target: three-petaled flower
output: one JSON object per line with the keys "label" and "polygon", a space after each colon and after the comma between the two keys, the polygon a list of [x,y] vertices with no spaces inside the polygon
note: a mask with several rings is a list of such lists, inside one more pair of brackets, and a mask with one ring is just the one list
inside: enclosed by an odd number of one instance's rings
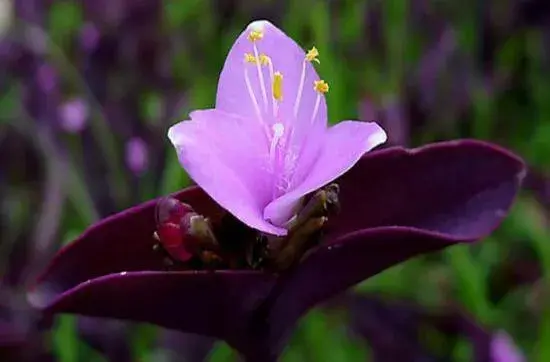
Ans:
{"label": "three-petaled flower", "polygon": [[386,141],[386,133],[374,122],[345,121],[327,129],[327,109],[324,95],[329,89],[328,84],[319,78],[312,63],[319,61],[319,51],[314,47],[306,53],[290,38],[268,21],[255,21],[249,25],[236,41],[227,58],[219,79],[215,109],[195,111],[190,114],[191,121],[184,121],[170,128],[168,135],[178,153],[180,161],[191,177],[217,202],[248,226],[269,234],[286,235],[288,223],[296,213],[301,198],[334,180],[352,167],[364,153]]}
{"label": "three-petaled flower", "polygon": [[[306,54],[282,32],[267,22],[255,22],[239,37],[231,51],[220,77],[216,109],[192,112],[190,120],[172,127],[168,135],[178,150],[179,160],[199,185],[178,192],[173,197],[191,206],[195,216],[208,217],[215,225],[220,215],[232,214],[249,227],[267,234],[284,235],[300,198],[339,177],[341,212],[330,220],[316,247],[294,268],[280,275],[260,270],[193,270],[190,264],[167,272],[161,257],[153,251],[157,199],[114,215],[94,225],[56,256],[29,296],[30,302],[48,316],[57,313],[74,313],[91,316],[134,320],[223,339],[252,361],[273,361],[281,351],[293,325],[308,309],[391,266],[423,253],[431,252],[459,243],[473,242],[489,234],[505,217],[524,177],[524,164],[518,157],[499,147],[485,142],[466,140],[444,142],[409,150],[397,147],[363,154],[386,139],[384,132],[375,123],[343,122],[327,130],[324,93],[329,86],[318,78],[311,64],[319,57],[315,47]],[[216,230],[227,241],[239,245],[240,234]],[[167,244],[174,255],[189,256],[175,245]]]}

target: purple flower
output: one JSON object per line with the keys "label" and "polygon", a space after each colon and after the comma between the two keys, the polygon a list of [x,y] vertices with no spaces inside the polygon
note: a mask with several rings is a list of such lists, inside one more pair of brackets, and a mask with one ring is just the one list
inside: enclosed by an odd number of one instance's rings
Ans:
{"label": "purple flower", "polygon": [[[524,175],[524,165],[520,159],[499,147],[481,141],[463,140],[439,143],[411,150],[395,147],[367,154],[348,172],[339,179],[341,212],[331,219],[319,244],[296,267],[278,275],[266,271],[245,269],[197,270],[189,266],[167,270],[161,255],[153,251],[157,199],[114,215],[92,226],[76,240],[59,252],[28,297],[47,317],[55,313],[75,313],[88,316],[123,319],[151,323],[168,328],[223,339],[239,351],[249,360],[273,361],[281,351],[296,321],[312,307],[395,264],[420,254],[436,251],[455,244],[473,242],[489,234],[505,217]],[[225,228],[218,222],[226,212],[199,187],[191,187],[172,196],[190,205],[196,212],[210,218],[218,236],[238,245],[243,236],[230,228]],[[214,169],[211,178],[218,177]]]}
{"label": "purple flower", "polygon": [[286,235],[288,223],[296,213],[296,207],[303,197],[329,183],[350,169],[364,153],[386,141],[387,135],[376,123],[345,121],[327,129],[327,109],[324,95],[328,90],[328,84],[319,78],[313,65],[319,54],[315,46],[306,53],[290,38],[268,21],[254,21],[242,32],[229,53],[219,79],[215,109],[194,111],[190,115],[191,120],[182,122],[170,128],[168,136],[178,152],[180,162],[189,174],[214,200],[248,226],[269,234]]}
{"label": "purple flower", "polygon": [[81,29],[80,38],[81,44],[84,50],[89,51],[93,51],[96,47],[98,45],[100,34],[96,26],[92,23],[88,23],[83,25]]}
{"label": "purple flower", "polygon": [[491,350],[492,362],[525,362],[526,360],[525,356],[520,352],[512,339],[506,332],[501,330],[494,334],[491,341]]}
{"label": "purple flower", "polygon": [[126,162],[131,171],[135,174],[138,175],[142,173],[147,169],[149,160],[147,143],[140,138],[133,138],[127,142],[125,154],[126,154]]}
{"label": "purple flower", "polygon": [[85,127],[87,122],[88,114],[88,106],[82,99],[76,98],[63,103],[59,108],[59,115],[61,123],[62,128],[66,131],[72,133],[78,133],[82,131]]}

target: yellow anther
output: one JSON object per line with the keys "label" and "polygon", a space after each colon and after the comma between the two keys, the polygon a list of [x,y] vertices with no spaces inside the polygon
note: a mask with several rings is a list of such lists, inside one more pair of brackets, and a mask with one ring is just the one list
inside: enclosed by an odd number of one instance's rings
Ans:
{"label": "yellow anther", "polygon": [[260,54],[259,57],[260,64],[265,66],[266,65],[270,64],[271,60],[270,57],[264,54]]}
{"label": "yellow anther", "polygon": [[254,55],[250,53],[246,53],[244,54],[245,62],[250,63],[256,63],[256,59]]}
{"label": "yellow anther", "polygon": [[314,81],[314,90],[320,93],[327,93],[329,90],[329,85],[323,80],[317,80],[319,81]]}
{"label": "yellow anther", "polygon": [[278,101],[282,101],[283,97],[283,88],[282,90],[283,75],[279,72],[275,72],[273,76],[273,83],[272,88],[273,98]]}
{"label": "yellow anther", "polygon": [[319,53],[316,47],[312,47],[307,53],[306,56],[306,60],[310,62],[314,61],[318,63],[319,64],[320,62],[318,58],[319,54]]}
{"label": "yellow anther", "polygon": [[249,34],[248,35],[248,40],[252,42],[255,42],[262,39],[264,34],[263,33],[262,31],[255,30],[251,30]]}

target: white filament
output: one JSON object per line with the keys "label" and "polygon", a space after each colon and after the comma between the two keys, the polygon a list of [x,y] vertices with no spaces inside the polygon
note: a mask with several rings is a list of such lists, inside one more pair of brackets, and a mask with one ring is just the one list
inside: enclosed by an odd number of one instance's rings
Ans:
{"label": "white filament", "polygon": [[274,99],[273,106],[273,115],[275,119],[276,121],[278,117],[279,107],[279,103],[278,101]]}
{"label": "white filament", "polygon": [[317,115],[319,108],[322,96],[322,94],[318,92],[317,96],[311,119],[310,122],[312,125]]}
{"label": "white filament", "polygon": [[297,115],[302,96],[303,88],[305,80],[306,64],[306,60],[303,61],[301,76],[297,94],[294,106],[294,117],[297,117]]}
{"label": "white filament", "polygon": [[[272,102],[273,114],[274,118],[277,118],[278,112],[278,101],[274,98],[276,97],[272,96]],[[271,84],[274,84],[274,70],[273,65],[271,59],[270,58],[268,64],[269,68],[269,71]]]}
{"label": "white filament", "polygon": [[270,76],[271,83],[275,82],[274,81],[274,70],[273,65],[271,60],[270,59],[268,63]]}
{"label": "white filament", "polygon": [[247,65],[245,63],[244,70],[244,76],[247,89],[253,105],[254,107],[259,120],[263,123],[263,120],[261,112],[257,101],[253,90],[251,84],[247,69]]}
{"label": "white filament", "polygon": [[267,109],[268,104],[267,97],[266,89],[264,79],[263,72],[261,68],[260,60],[258,50],[256,44],[253,44],[253,48],[254,54],[256,61],[255,61],[259,79],[260,85],[262,91],[262,95],[264,103],[264,109],[268,110]]}

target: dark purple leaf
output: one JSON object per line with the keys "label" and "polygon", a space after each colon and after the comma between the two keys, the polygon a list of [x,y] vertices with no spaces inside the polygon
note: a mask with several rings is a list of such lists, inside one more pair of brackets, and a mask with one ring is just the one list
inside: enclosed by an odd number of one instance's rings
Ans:
{"label": "dark purple leaf", "polygon": [[[517,157],[496,146],[478,141],[466,140],[439,143],[412,150],[393,148],[368,154],[340,180],[342,213],[331,221],[322,244],[294,269],[280,276],[257,271],[162,271],[162,260],[152,251],[154,224],[154,200],[113,216],[93,226],[78,239],[59,253],[32,294],[33,301],[49,314],[61,312],[148,322],[172,329],[224,339],[250,360],[273,361],[283,348],[287,336],[300,316],[310,308],[355,284],[393,265],[420,254],[435,251],[457,243],[473,242],[489,234],[505,217],[524,175],[524,164]],[[192,205],[198,212],[209,216],[218,211],[214,203],[197,188],[189,188],[175,196]]]}
{"label": "dark purple leaf", "polygon": [[[75,241],[60,251],[45,274],[43,282],[53,288],[53,292],[66,290],[84,281],[111,273],[149,270],[154,271],[164,270],[164,265],[161,258],[152,250],[155,241],[152,237],[156,227],[155,222],[154,211],[157,201],[153,200],[111,216],[99,222],[88,229]],[[215,203],[201,190],[195,187],[191,187],[177,194],[177,198],[192,205],[198,213],[209,215],[220,212]]]}
{"label": "dark purple leaf", "polygon": [[473,241],[492,232],[506,215],[525,173],[522,161],[512,154],[492,144],[471,140],[459,140],[432,144],[414,149],[392,148],[367,155],[341,179],[341,194],[342,212],[337,219],[332,220],[331,238],[364,229],[385,226],[406,226],[438,233],[444,238],[449,238],[459,241]]}

